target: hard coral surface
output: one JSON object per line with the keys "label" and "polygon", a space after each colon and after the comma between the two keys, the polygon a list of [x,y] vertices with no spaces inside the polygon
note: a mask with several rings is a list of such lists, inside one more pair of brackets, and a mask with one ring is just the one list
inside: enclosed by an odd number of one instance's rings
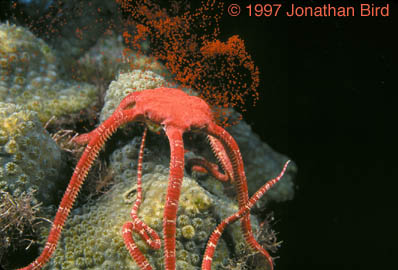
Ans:
{"label": "hard coral surface", "polygon": [[[125,248],[121,233],[122,225],[131,219],[129,215],[135,198],[135,176],[131,176],[120,183],[115,184],[112,189],[96,201],[85,205],[72,211],[71,216],[65,226],[62,238],[54,255],[46,269],[140,269],[133,261]],[[185,176],[182,185],[176,236],[177,269],[199,269],[207,239],[216,224],[216,217],[213,211],[214,202],[210,195],[193,180]],[[143,176],[143,200],[138,215],[148,225],[155,229],[162,239],[162,226],[163,210],[165,202],[165,195],[168,182],[168,168],[159,165],[154,167],[152,171]],[[163,250],[151,250],[141,238],[133,235],[138,246],[145,254],[154,269],[163,269]],[[224,241],[220,242],[214,260],[215,267],[229,257],[229,251]]]}
{"label": "hard coral surface", "polygon": [[[133,204],[136,198],[136,174],[137,158],[141,139],[136,137],[125,145],[113,151],[109,158],[110,162],[109,166],[114,172],[114,186],[108,191],[96,200],[88,203],[72,211],[64,229],[61,240],[53,257],[46,269],[139,269],[129,255],[122,239],[121,230],[124,223],[131,220],[130,213]],[[216,196],[208,192],[195,180],[189,177],[184,177],[182,186],[177,219],[176,247],[177,269],[199,269],[208,237],[220,221],[238,210],[237,202],[224,196]],[[138,213],[140,218],[157,232],[162,240],[163,213],[168,182],[168,167],[167,149],[151,143],[145,149],[143,167],[143,200]],[[214,269],[221,269],[221,265],[227,265],[231,257],[235,252],[239,254],[244,253],[247,247],[242,235],[239,222],[230,225],[224,234],[229,235],[220,241],[213,262]],[[138,246],[142,250],[154,269],[163,269],[163,250],[151,250],[139,236],[134,234],[134,238]],[[252,217],[254,229],[258,227],[256,218]],[[226,245],[225,239],[231,239],[230,245]],[[47,231],[43,235],[43,240],[47,237]]]}
{"label": "hard coral surface", "polygon": [[[17,197],[24,193],[32,195],[32,205],[41,202],[47,205],[53,203],[58,184],[64,179],[58,175],[64,164],[60,149],[44,129],[37,116],[36,112],[24,109],[18,105],[4,103],[0,102],[0,189],[6,191],[10,192],[13,196]],[[37,191],[34,195],[33,191]]]}
{"label": "hard coral surface", "polygon": [[0,101],[13,103],[22,105],[29,110],[36,111],[41,122],[45,122],[50,119],[53,115],[58,116],[76,112],[87,107],[95,101],[97,92],[94,86],[84,83],[79,83],[61,78],[56,59],[52,49],[42,40],[36,37],[29,31],[25,28],[3,23],[0,26]]}
{"label": "hard coral surface", "polygon": [[102,109],[100,117],[100,121],[102,122],[110,116],[119,104],[124,97],[133,92],[140,91],[147,89],[151,89],[160,87],[164,87],[170,85],[164,78],[157,74],[149,70],[145,71],[137,69],[127,73],[121,73],[116,80],[112,81],[107,91],[104,99],[105,103]]}

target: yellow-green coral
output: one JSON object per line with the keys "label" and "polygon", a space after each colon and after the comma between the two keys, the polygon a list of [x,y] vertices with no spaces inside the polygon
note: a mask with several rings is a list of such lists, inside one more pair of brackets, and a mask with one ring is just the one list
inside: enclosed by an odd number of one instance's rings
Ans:
{"label": "yellow-green coral", "polygon": [[153,72],[148,70],[144,71],[139,69],[129,72],[125,73],[121,73],[116,80],[112,81],[107,91],[104,99],[105,103],[102,109],[100,117],[101,122],[108,118],[113,112],[119,104],[124,97],[133,92],[167,86],[171,85],[164,78],[157,74]]}
{"label": "yellow-green coral", "polygon": [[[77,230],[73,239],[73,244],[83,241],[82,245],[87,246],[87,242],[98,241],[94,245],[107,254],[111,254],[113,249],[125,250],[123,245],[114,246],[112,250],[109,245],[97,243],[109,243],[110,239],[115,239],[117,233],[125,222],[129,220],[129,209],[135,200],[136,186],[135,184],[138,154],[141,138],[136,136],[131,142],[115,150],[110,157],[110,166],[114,173],[114,180],[118,191],[113,195],[112,191],[105,196],[109,202],[104,206],[102,199],[86,209],[91,212],[88,216],[86,211],[84,221],[93,226],[86,225],[82,226],[76,225],[66,227],[66,231],[73,227]],[[238,210],[237,202],[231,200],[224,196],[218,198],[210,195],[189,178],[185,177],[182,186],[177,217],[176,242],[178,260],[182,266],[194,267],[200,265],[204,251],[205,246],[210,235],[217,225],[217,220],[222,220]],[[164,203],[168,182],[168,158],[158,152],[167,152],[167,150],[157,148],[153,152],[153,145],[147,145],[144,156],[143,201],[140,207],[139,216],[145,223],[154,229],[162,236]],[[136,243],[149,259],[150,263],[157,269],[162,269],[162,251],[152,251],[138,235],[133,234]],[[230,235],[235,247],[246,246],[239,222],[229,226],[225,233]],[[217,264],[225,261],[230,256],[225,244],[221,241],[214,260]],[[98,240],[91,238],[92,240],[81,239],[79,235],[83,233],[80,228],[86,228],[85,237],[96,235],[103,239]],[[125,219],[116,223],[115,217],[116,213],[123,214]],[[125,205],[121,205],[115,198],[116,194],[121,197]],[[113,214],[111,218],[108,213],[108,212]],[[256,221],[252,218],[255,227]],[[126,251],[120,251],[122,255]],[[150,166],[145,164],[155,164]],[[214,209],[214,205],[219,206]],[[82,219],[78,223],[83,223]],[[99,234],[98,230],[103,230]],[[191,255],[186,256],[187,252]]]}
{"label": "yellow-green coral", "polygon": [[188,239],[192,239],[195,235],[195,228],[191,225],[187,225],[183,227],[182,227],[181,231],[183,236],[184,236],[184,238]]}
{"label": "yellow-green coral", "polygon": [[[121,229],[124,223],[131,220],[130,213],[132,205],[136,197],[136,191],[134,187],[136,179],[136,173],[129,172],[129,178],[120,177],[113,188],[96,201],[85,205],[72,211],[71,216],[66,223],[61,241],[48,267],[52,269],[55,265],[62,265],[67,269],[79,268],[84,263],[86,269],[106,269],[117,262],[119,269],[140,269],[133,261],[124,246],[121,234]],[[195,269],[200,265],[207,239],[214,228],[210,228],[205,231],[200,229],[201,224],[216,225],[208,221],[213,214],[212,210],[213,200],[208,193],[189,177],[184,177],[181,190],[181,198],[178,213],[177,230],[181,232],[176,239],[177,264],[185,269]],[[162,223],[168,179],[167,159],[161,157],[149,148],[145,152],[144,163],[151,161],[157,165],[151,167],[144,171],[143,180],[143,200],[138,213],[139,217],[148,225],[157,231],[162,239]],[[135,138],[132,142],[114,151],[110,158],[110,168],[119,168],[114,170],[116,175],[124,175],[126,169],[131,171],[135,167],[141,138]],[[154,269],[163,269],[163,250],[152,250],[135,232],[133,236],[138,247],[142,250]],[[222,262],[225,256],[229,257],[229,251],[226,245],[220,244],[221,248],[217,248],[214,264],[216,265]],[[207,202],[205,208],[196,206],[196,198]],[[198,231],[190,223],[193,219],[199,227]],[[91,255],[90,265],[86,263]],[[75,266],[78,259],[79,265]],[[65,258],[64,254],[69,254]]]}
{"label": "yellow-green coral", "polygon": [[89,84],[79,83],[69,80],[61,79],[60,72],[55,55],[50,47],[42,40],[36,37],[27,29],[6,23],[0,24],[0,57],[0,101],[19,104],[30,110],[37,112],[40,121],[44,123],[53,116],[58,116],[76,112],[87,107],[96,100],[97,91],[95,87]]}
{"label": "yellow-green coral", "polygon": [[191,222],[189,217],[186,215],[181,214],[181,216],[180,214],[177,218],[177,224],[181,227],[188,225],[190,225]]}
{"label": "yellow-green coral", "polygon": [[32,196],[33,204],[40,202],[47,204],[52,203],[54,199],[55,185],[64,179],[58,175],[59,171],[63,166],[63,162],[60,150],[50,136],[43,128],[37,117],[37,113],[24,109],[22,106],[0,102],[0,144],[2,147],[0,149],[0,181],[3,182],[2,189],[6,190],[16,197],[23,192],[31,194],[34,190],[38,191]]}

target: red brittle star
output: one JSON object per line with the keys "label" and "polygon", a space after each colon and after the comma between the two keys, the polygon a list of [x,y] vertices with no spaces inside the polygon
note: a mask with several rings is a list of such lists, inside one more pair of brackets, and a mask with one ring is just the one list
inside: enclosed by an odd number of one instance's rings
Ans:
{"label": "red brittle star", "polygon": [[[78,143],[87,145],[75,169],[57,212],[45,246],[40,256],[33,263],[20,270],[28,270],[39,269],[47,263],[56,248],[62,229],[84,180],[100,150],[107,140],[121,125],[131,122],[137,121],[146,123],[150,126],[161,126],[169,140],[170,150],[169,180],[163,218],[164,262],[166,270],[175,270],[176,262],[175,242],[176,230],[176,219],[182,181],[184,173],[184,146],[182,136],[184,132],[189,131],[202,132],[208,134],[209,140],[216,155],[220,161],[226,175],[220,180],[233,182],[237,191],[239,208],[238,212],[226,219],[215,229],[208,242],[201,269],[210,270],[212,258],[218,239],[226,225],[241,218],[242,230],[246,241],[250,246],[264,255],[273,269],[272,258],[268,253],[254,238],[250,222],[249,211],[256,201],[274,184],[280,179],[285,171],[287,163],[279,176],[267,183],[249,200],[246,179],[243,162],[238,145],[230,134],[224,129],[215,123],[209,105],[203,100],[194,96],[190,96],[179,89],[165,88],[157,88],[132,93],[123,99],[113,114],[95,129],[89,133],[78,136],[74,140]],[[126,235],[137,228],[141,229],[140,233],[153,248],[160,248],[160,240],[156,233],[144,223],[140,221],[136,215],[141,199],[137,197],[138,201],[134,204],[131,215],[134,222],[127,222],[124,227],[123,236],[130,253],[141,269],[147,270],[152,269],[145,257],[138,254],[130,236]],[[215,167],[211,164],[204,162],[197,165],[216,175]],[[139,163],[142,164],[142,151],[140,151]],[[142,170],[139,165],[139,178]],[[140,188],[140,181],[136,180]],[[143,141],[146,137],[144,132]]]}

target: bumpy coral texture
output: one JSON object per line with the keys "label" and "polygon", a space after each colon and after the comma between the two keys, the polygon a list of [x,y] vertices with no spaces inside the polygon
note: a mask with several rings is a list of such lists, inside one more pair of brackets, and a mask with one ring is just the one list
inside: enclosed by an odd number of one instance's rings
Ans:
{"label": "bumpy coral texture", "polygon": [[[109,167],[114,173],[114,186],[97,200],[86,204],[72,211],[71,217],[67,222],[60,242],[51,261],[44,269],[139,269],[129,255],[124,245],[121,233],[121,229],[124,223],[129,220],[131,208],[136,198],[136,181],[137,159],[141,139],[137,136],[128,143],[112,152],[109,159]],[[232,214],[238,210],[237,203],[224,196],[215,196],[203,189],[196,181],[189,177],[184,177],[181,192],[177,221],[176,246],[177,269],[199,270],[208,237],[217,225],[218,221]],[[162,222],[165,196],[168,182],[168,160],[165,148],[155,144],[147,145],[145,149],[143,167],[143,200],[139,212],[139,217],[162,237]],[[232,241],[228,247],[223,239],[219,244],[213,262],[214,269],[228,264],[228,260],[234,252],[241,253],[248,249],[238,223],[230,225],[226,233]],[[134,235],[134,239],[149,261],[157,269],[163,269],[163,255],[161,250],[151,250],[138,235]],[[252,217],[254,228],[259,227],[256,218]],[[43,230],[43,241],[49,232]]]}
{"label": "bumpy coral texture", "polygon": [[[136,176],[137,172],[138,156],[141,138],[137,136],[127,143],[122,147],[114,150],[110,156],[110,161],[109,167],[113,172],[114,183],[125,182],[131,183],[131,179]],[[143,161],[142,168],[144,174],[153,171],[157,165],[161,165],[167,167],[169,161],[166,154],[163,155],[159,153],[164,153],[167,151],[164,146],[158,143],[154,142],[151,146],[147,145],[144,149],[144,157]]]}
{"label": "bumpy coral texture", "polygon": [[53,115],[57,116],[79,111],[87,107],[95,101],[97,92],[94,86],[84,83],[79,83],[62,79],[60,75],[60,71],[57,67],[57,62],[54,54],[51,48],[42,40],[34,36],[31,32],[24,28],[12,25],[8,24],[0,24],[0,101],[14,103],[22,105],[26,108],[37,112],[40,121],[45,122]]}
{"label": "bumpy coral texture", "polygon": [[119,104],[123,98],[127,96],[131,92],[141,91],[147,89],[152,89],[160,87],[164,87],[170,85],[164,78],[149,70],[145,71],[139,69],[126,73],[120,74],[116,81],[112,81],[107,91],[104,99],[105,103],[101,112],[100,121],[102,122],[110,116]]}
{"label": "bumpy coral texture", "polygon": [[[238,206],[235,200],[229,199],[219,188],[220,193],[216,196],[206,192],[207,196],[189,196],[183,195],[180,199],[180,204],[186,205],[184,211],[179,210],[177,220],[178,224],[177,233],[177,238],[181,233],[185,239],[196,239],[199,241],[207,241],[209,234],[216,226],[216,220],[221,220],[229,216],[238,211]],[[132,177],[136,175],[137,165],[137,159],[141,138],[136,136],[133,140],[121,148],[115,150],[110,157],[110,167],[113,171],[115,176],[115,183],[126,182],[130,183]],[[145,148],[143,167],[143,172],[164,172],[166,176],[168,173],[166,169],[169,161],[167,157],[167,147],[161,146],[162,144],[155,140],[159,136],[155,136],[155,138],[151,138],[152,143]],[[159,210],[156,214],[156,218],[152,219],[154,214],[152,207],[146,209],[144,202],[140,208],[143,219],[148,225],[153,223],[160,235],[163,210],[163,200],[167,185],[165,185],[162,195],[150,191],[143,195],[152,198],[157,198]],[[230,243],[238,254],[244,253],[248,248],[240,227],[238,223],[230,225],[226,232],[234,242]],[[209,199],[216,208],[211,208],[211,218],[204,223],[204,219],[196,216],[208,208]],[[221,182],[209,176],[205,181],[210,185],[215,186],[222,186]],[[253,228],[258,228],[258,223],[256,218],[252,215]],[[198,231],[198,228],[206,228],[206,232]],[[201,246],[202,254],[197,255],[203,256],[204,246]],[[221,247],[225,244],[221,242]],[[194,183],[195,187],[198,184]],[[203,257],[200,257],[201,262]]]}
{"label": "bumpy coral texture", "polygon": [[[122,182],[114,185],[112,189],[94,203],[85,205],[72,211],[71,218],[67,221],[62,238],[54,255],[46,269],[136,269],[140,269],[131,258],[124,245],[121,233],[121,229],[124,223],[130,219],[129,214],[135,198],[135,176],[131,175]],[[211,214],[211,210],[214,205],[211,197],[192,178],[184,177],[181,193],[179,212],[177,223],[176,249],[177,255],[177,269],[199,269],[207,239],[216,225],[216,218]],[[148,173],[143,176],[143,201],[138,215],[143,221],[154,229],[162,236],[162,221],[165,196],[168,180],[168,169],[161,165],[157,165]],[[138,246],[145,254],[151,264],[157,269],[163,269],[163,255],[161,250],[151,250],[138,236],[133,235]],[[218,247],[214,262],[215,267],[229,257],[229,252],[224,241]],[[47,233],[43,233],[44,238]]]}
{"label": "bumpy coral texture", "polygon": [[63,166],[63,161],[60,150],[54,141],[44,129],[38,119],[36,112],[25,110],[20,105],[9,104],[0,102],[0,189],[10,192],[13,196],[17,197],[23,193],[32,194],[33,190],[37,191],[33,197],[32,204],[36,204],[39,202],[46,204],[54,203],[54,193],[56,190],[56,186],[62,178],[58,175]]}

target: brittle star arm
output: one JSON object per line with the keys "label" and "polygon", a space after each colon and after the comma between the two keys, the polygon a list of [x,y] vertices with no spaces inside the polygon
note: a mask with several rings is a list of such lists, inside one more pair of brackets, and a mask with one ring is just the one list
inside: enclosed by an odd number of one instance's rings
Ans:
{"label": "brittle star arm", "polygon": [[232,165],[230,160],[221,142],[217,139],[211,135],[207,135],[207,139],[210,145],[212,150],[220,164],[224,172],[224,173],[220,172],[217,164],[210,162],[203,158],[192,158],[187,161],[187,166],[189,170],[205,173],[209,173],[215,178],[223,182],[231,181],[233,180],[232,175]]}
{"label": "brittle star arm", "polygon": [[213,136],[207,134],[207,138],[213,152],[217,158],[221,165],[227,179],[226,182],[229,178],[229,180],[233,181],[233,170],[230,158],[229,158],[223,145],[218,139]]}
{"label": "brittle star arm", "polygon": [[141,237],[151,248],[155,249],[159,249],[161,245],[160,239],[157,233],[140,219],[137,214],[140,205],[142,201],[142,165],[143,153],[147,131],[147,128],[145,128],[142,138],[139,154],[137,173],[137,195],[136,200],[133,206],[130,214],[133,221],[127,222],[123,225],[122,233],[125,244],[130,254],[141,270],[153,270],[146,258],[138,248],[132,237],[132,231],[137,232]]}
{"label": "brittle star arm", "polygon": [[188,170],[204,173],[208,173],[218,180],[223,181],[221,182],[226,182],[230,179],[227,174],[225,174],[219,171],[219,168],[217,164],[208,161],[203,158],[192,158],[187,161],[187,165]]}
{"label": "brittle star arm", "polygon": [[235,213],[222,221],[216,228],[211,235],[208,241],[204,255],[202,263],[202,270],[211,270],[211,266],[212,260],[218,241],[227,225],[232,223],[243,216],[243,215],[248,214],[250,210],[259,199],[274,185],[282,178],[290,161],[289,159],[285,164],[280,174],[274,179],[270,180],[259,189],[249,200],[245,206],[241,208]]}
{"label": "brittle star arm", "polygon": [[[232,177],[234,182],[238,197],[238,201],[239,209],[243,208],[247,204],[249,200],[247,183],[244,168],[242,157],[238,146],[236,142],[230,134],[226,130],[219,126],[215,124],[211,124],[206,128],[206,132],[210,135],[213,136],[221,142],[231,162],[232,166]],[[272,259],[268,252],[258,243],[254,237],[252,230],[250,219],[250,215],[247,213],[243,215],[241,220],[242,230],[244,237],[249,246],[258,251],[267,259],[270,266],[271,270],[273,270],[273,264]]]}
{"label": "brittle star arm", "polygon": [[170,157],[169,176],[163,220],[164,251],[164,261],[166,270],[175,270],[176,260],[175,242],[176,230],[176,218],[181,188],[184,172],[184,148],[182,136],[184,130],[171,126],[167,126],[165,131],[169,140],[170,150]]}
{"label": "brittle star arm", "polygon": [[56,248],[62,229],[69,214],[80,189],[94,160],[97,156],[101,148],[109,137],[114,133],[119,126],[128,122],[137,120],[140,117],[132,110],[128,110],[119,112],[114,114],[101,124],[94,132],[90,132],[89,141],[77,165],[62,199],[58,209],[45,246],[39,257],[29,265],[18,270],[34,270],[41,269],[49,260]]}

